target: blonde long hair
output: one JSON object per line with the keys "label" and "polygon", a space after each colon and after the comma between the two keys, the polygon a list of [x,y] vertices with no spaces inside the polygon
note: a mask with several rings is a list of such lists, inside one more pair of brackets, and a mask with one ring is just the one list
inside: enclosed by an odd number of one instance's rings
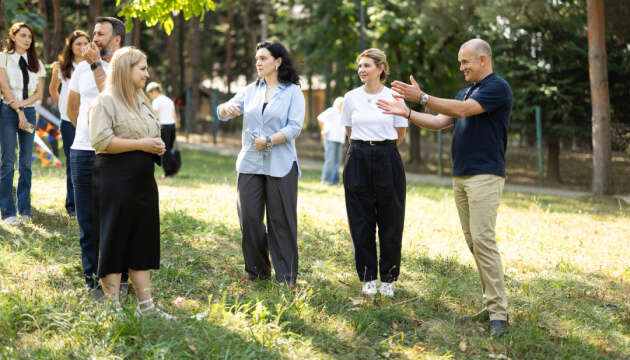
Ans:
{"label": "blonde long hair", "polygon": [[139,108],[138,97],[146,104],[151,111],[150,102],[143,89],[136,89],[131,78],[131,74],[133,67],[142,61],[147,59],[146,55],[140,50],[131,46],[121,48],[114,53],[111,63],[109,73],[106,80],[106,86],[105,90],[114,96],[114,98],[126,105],[141,118]]}

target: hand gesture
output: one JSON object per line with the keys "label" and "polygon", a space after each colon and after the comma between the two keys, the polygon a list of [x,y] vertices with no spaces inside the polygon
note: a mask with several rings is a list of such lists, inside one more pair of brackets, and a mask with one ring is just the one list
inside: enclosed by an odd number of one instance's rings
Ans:
{"label": "hand gesture", "polygon": [[261,130],[258,138],[256,138],[254,143],[255,147],[258,151],[262,151],[265,150],[266,146],[266,138],[263,134],[262,130]]}
{"label": "hand gesture", "polygon": [[401,116],[406,118],[409,114],[409,108],[405,105],[404,101],[400,99],[398,94],[393,94],[394,100],[392,101],[388,101],[381,99],[377,100],[376,105],[379,109],[383,110],[384,114]]}
{"label": "hand gesture", "polygon": [[30,129],[32,125],[29,123],[28,122],[24,113],[25,112],[18,112],[18,117],[19,121],[18,124],[18,128],[24,131],[30,132]]}
{"label": "hand gesture", "polygon": [[418,83],[417,83],[412,75],[410,75],[410,84],[407,84],[401,81],[396,80],[391,84],[392,88],[397,94],[393,95],[398,99],[402,99],[418,103],[420,100],[420,98],[423,93]]}
{"label": "hand gesture", "polygon": [[100,50],[97,45],[93,42],[89,42],[88,45],[83,48],[83,56],[88,63],[91,64],[97,61],[101,60],[100,54]]}
{"label": "hand gesture", "polygon": [[165,145],[163,141],[160,137],[151,138],[147,138],[149,137],[140,139],[141,145],[141,150],[148,153],[159,155],[163,155],[165,152]]}
{"label": "hand gesture", "polygon": [[240,105],[236,104],[233,104],[227,103],[219,109],[220,114],[222,118],[229,117],[236,117],[240,115]]}

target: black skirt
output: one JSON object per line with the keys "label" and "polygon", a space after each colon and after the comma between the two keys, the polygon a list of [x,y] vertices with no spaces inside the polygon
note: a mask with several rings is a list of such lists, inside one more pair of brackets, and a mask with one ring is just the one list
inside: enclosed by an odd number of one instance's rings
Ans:
{"label": "black skirt", "polygon": [[93,185],[95,225],[99,250],[98,269],[98,277],[100,278],[112,273],[121,273],[128,269],[141,270],[158,269],[160,256],[160,236],[158,191],[154,176],[154,160],[152,155],[141,151],[135,151],[118,154],[96,154],[93,171]]}

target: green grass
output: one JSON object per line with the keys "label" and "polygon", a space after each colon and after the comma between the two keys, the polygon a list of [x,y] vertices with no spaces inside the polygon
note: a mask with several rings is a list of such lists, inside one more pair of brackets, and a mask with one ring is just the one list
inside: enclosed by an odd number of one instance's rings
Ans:
{"label": "green grass", "polygon": [[19,359],[264,359],[365,359],[388,358],[449,359],[489,358],[532,359],[629,359],[630,351],[630,207],[606,197],[566,198],[505,193],[498,217],[497,236],[506,272],[512,327],[508,334],[499,340],[489,339],[485,322],[459,321],[458,317],[483,307],[478,276],[461,232],[450,188],[423,184],[408,184],[401,276],[394,299],[362,297],[354,269],[353,252],[347,226],[342,188],[319,185],[319,173],[305,170],[299,186],[299,224],[300,276],[298,293],[270,281],[240,284],[243,268],[236,204],[234,159],[200,152],[184,151],[184,171],[173,179],[159,180],[162,235],[161,269],[153,272],[154,295],[161,307],[181,318],[172,324],[158,319],[139,319],[132,315],[136,300],[128,297],[123,315],[115,317],[106,306],[92,301],[82,282],[78,228],[64,212],[65,178],[62,169],[34,168],[33,191],[33,224],[16,228],[0,224],[0,358]]}

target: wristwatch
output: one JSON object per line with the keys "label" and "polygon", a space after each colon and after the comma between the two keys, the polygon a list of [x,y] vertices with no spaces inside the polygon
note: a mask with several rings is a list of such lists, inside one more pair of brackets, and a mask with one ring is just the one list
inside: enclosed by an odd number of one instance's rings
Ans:
{"label": "wristwatch", "polygon": [[91,64],[90,63],[90,67],[92,71],[96,69],[97,68],[102,65],[101,61],[96,61]]}
{"label": "wristwatch", "polygon": [[266,149],[271,149],[273,145],[271,139],[271,137],[270,136],[266,136]]}
{"label": "wristwatch", "polygon": [[24,111],[24,107],[18,107],[17,111],[19,112],[20,111],[24,112],[22,111]]}
{"label": "wristwatch", "polygon": [[430,98],[429,94],[423,93],[422,94],[420,97],[420,105],[425,106],[428,102]]}

